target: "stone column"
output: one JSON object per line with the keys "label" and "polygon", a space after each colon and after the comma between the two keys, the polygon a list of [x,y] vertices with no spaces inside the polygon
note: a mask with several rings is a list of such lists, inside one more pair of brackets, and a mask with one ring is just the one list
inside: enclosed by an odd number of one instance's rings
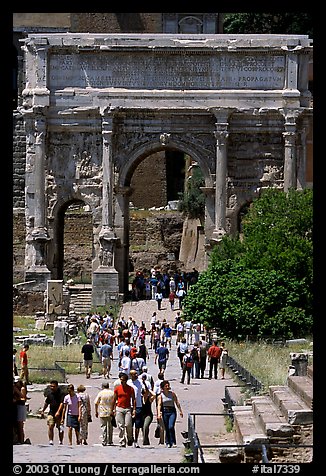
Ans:
{"label": "stone column", "polygon": [[[32,129],[28,134],[26,169],[27,174],[26,181],[26,208],[27,222],[26,245],[26,252],[29,257],[25,260],[28,264],[25,274],[25,281],[36,280],[36,286],[45,291],[47,281],[51,274],[46,265],[46,244],[49,239],[45,223],[45,146],[46,124],[45,116],[43,114],[43,108],[34,108],[32,119],[26,122]],[[34,133],[32,136],[33,127],[34,125]]]}
{"label": "stone column", "polygon": [[306,174],[307,152],[307,148],[306,143],[307,139],[307,135],[309,128],[309,119],[304,117],[301,128],[298,132],[299,143],[298,147],[297,162],[297,189],[302,190],[306,187]]}
{"label": "stone column", "polygon": [[100,248],[99,255],[99,265],[93,274],[92,304],[95,306],[106,306],[109,300],[118,295],[119,291],[119,284],[118,273],[115,268],[114,262],[115,250],[117,239],[113,227],[113,193],[114,181],[112,151],[113,119],[113,111],[110,107],[103,111],[102,128],[103,149],[102,162],[102,168],[103,172],[102,183],[102,223],[99,235]]}
{"label": "stone column", "polygon": [[102,229],[113,231],[113,209],[112,205],[113,199],[113,185],[112,148],[113,120],[112,113],[104,115],[102,122],[103,153],[102,159],[103,175],[102,209]]}
{"label": "stone column", "polygon": [[212,236],[212,240],[219,242],[226,233],[226,210],[227,186],[226,188],[227,180],[227,140],[229,135],[228,130],[228,122],[217,122],[216,125],[217,130],[215,131],[216,145],[216,170],[215,193],[215,227]]}
{"label": "stone column", "polygon": [[120,291],[127,295],[128,291],[129,255],[130,224],[129,209],[129,200],[133,190],[130,186],[122,186],[118,184],[114,188],[115,194],[115,231],[119,240],[119,245],[116,249],[115,262],[115,266],[119,273],[119,285]]}
{"label": "stone column", "polygon": [[297,181],[296,174],[297,170],[296,157],[297,135],[297,126],[296,122],[299,112],[295,110],[285,112],[285,123],[284,127],[285,131],[282,134],[284,138],[284,191],[287,192],[290,188],[296,189]]}

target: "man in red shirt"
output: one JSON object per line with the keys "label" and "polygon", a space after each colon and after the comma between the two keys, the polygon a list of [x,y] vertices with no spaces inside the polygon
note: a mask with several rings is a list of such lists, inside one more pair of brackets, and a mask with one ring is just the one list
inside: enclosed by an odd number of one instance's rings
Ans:
{"label": "man in red shirt", "polygon": [[27,352],[29,348],[29,344],[25,344],[22,349],[20,353],[20,358],[21,370],[20,379],[24,381],[26,385],[32,383],[29,380],[28,360]]}
{"label": "man in red shirt", "polygon": [[214,369],[214,378],[217,379],[218,369],[218,365],[220,358],[222,350],[221,349],[217,344],[217,340],[214,340],[212,345],[209,349],[207,355],[208,355],[209,367],[209,375],[208,379],[212,379],[213,367]]}
{"label": "man in red shirt", "polygon": [[119,372],[119,377],[121,384],[117,385],[114,390],[114,395],[113,412],[116,416],[116,420],[119,431],[119,441],[120,447],[126,447],[126,435],[127,437],[127,442],[128,446],[131,446],[133,442],[133,423],[132,418],[135,418],[136,412],[136,402],[134,388],[127,384],[128,375],[123,372]]}

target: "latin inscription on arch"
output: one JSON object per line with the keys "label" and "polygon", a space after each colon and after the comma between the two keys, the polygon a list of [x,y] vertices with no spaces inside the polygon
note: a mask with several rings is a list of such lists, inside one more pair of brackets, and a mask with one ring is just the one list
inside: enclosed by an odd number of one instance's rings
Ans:
{"label": "latin inscription on arch", "polygon": [[50,90],[62,89],[66,87],[72,87],[146,89],[170,89],[181,90],[196,89],[200,90],[221,89],[283,89],[285,76],[285,57],[281,55],[247,55],[235,53],[231,54],[182,54],[176,53],[169,55],[165,54],[130,52],[95,52],[64,55],[60,54],[51,54],[49,62],[49,86]]}

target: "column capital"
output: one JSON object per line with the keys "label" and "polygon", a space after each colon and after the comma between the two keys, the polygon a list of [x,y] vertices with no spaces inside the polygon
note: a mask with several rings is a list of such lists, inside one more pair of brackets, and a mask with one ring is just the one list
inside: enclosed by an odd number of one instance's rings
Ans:
{"label": "column capital", "polygon": [[288,108],[280,108],[279,111],[283,116],[285,120],[285,125],[295,125],[298,119],[303,113],[304,112],[303,110]]}
{"label": "column capital", "polygon": [[282,135],[285,141],[285,146],[290,147],[294,146],[298,135],[296,132],[292,132],[286,131],[288,132],[283,132]]}
{"label": "column capital", "polygon": [[224,228],[220,227],[219,227],[215,229],[214,230],[211,238],[211,242],[212,244],[219,243],[223,238],[226,234],[226,230]]}
{"label": "column capital", "polygon": [[231,115],[236,109],[237,108],[227,108],[211,107],[213,108],[209,108],[209,110],[215,117],[218,123],[228,123],[229,119],[229,118]]}
{"label": "column capital", "polygon": [[229,132],[228,132],[225,130],[218,130],[214,132],[214,136],[217,141],[218,146],[221,146],[226,145],[228,137],[229,137]]}
{"label": "column capital", "polygon": [[39,226],[34,228],[28,233],[26,237],[26,241],[31,242],[46,242],[50,240],[46,227]]}

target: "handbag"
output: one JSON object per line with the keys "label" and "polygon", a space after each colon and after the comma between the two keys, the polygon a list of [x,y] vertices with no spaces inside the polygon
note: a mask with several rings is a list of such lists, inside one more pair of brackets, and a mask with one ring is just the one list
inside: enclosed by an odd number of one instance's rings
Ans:
{"label": "handbag", "polygon": [[160,425],[161,424],[157,423],[157,426],[156,426],[154,434],[155,438],[160,438],[160,433],[161,433],[160,429],[161,431]]}
{"label": "handbag", "polygon": [[117,427],[117,425],[115,416],[114,414],[111,418],[111,423],[113,427]]}

